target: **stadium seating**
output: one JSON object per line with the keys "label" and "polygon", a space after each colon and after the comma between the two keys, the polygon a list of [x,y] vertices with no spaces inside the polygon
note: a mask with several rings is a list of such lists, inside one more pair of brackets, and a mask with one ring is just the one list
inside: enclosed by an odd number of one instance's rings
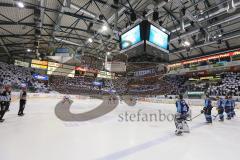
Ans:
{"label": "stadium seating", "polygon": [[40,92],[45,91],[43,92],[47,91],[47,87],[45,84],[38,81],[33,78],[32,75],[34,73],[34,69],[21,67],[12,65],[11,64],[9,65],[5,63],[0,62],[0,85],[10,84],[15,89],[20,87],[23,83],[27,85],[27,86],[35,91],[39,91]]}
{"label": "stadium seating", "polygon": [[224,78],[222,78],[220,83],[216,85],[210,85],[208,89],[207,88],[207,93],[209,93],[211,95],[221,95],[219,96],[230,95],[239,96],[240,94],[240,73],[226,72],[227,73],[223,73],[222,76]]}
{"label": "stadium seating", "polygon": [[65,94],[104,94],[110,91],[115,91],[119,94],[149,95],[174,95],[188,91],[202,91],[214,96],[218,95],[223,96],[229,94],[237,96],[240,95],[240,73],[236,73],[228,72],[222,74],[220,79],[218,83],[211,83],[203,81],[199,81],[195,82],[187,81],[184,76],[168,75],[159,74],[159,75],[140,77],[120,77],[114,80],[104,79],[103,82],[103,86],[100,87],[92,85],[96,78],[92,77],[74,77],[54,76],[50,76],[48,84],[34,79],[32,75],[36,71],[31,68],[26,68],[0,62],[0,85],[11,84],[14,89],[19,88],[23,83],[27,84],[28,88],[32,88],[34,92],[38,92],[55,91]]}

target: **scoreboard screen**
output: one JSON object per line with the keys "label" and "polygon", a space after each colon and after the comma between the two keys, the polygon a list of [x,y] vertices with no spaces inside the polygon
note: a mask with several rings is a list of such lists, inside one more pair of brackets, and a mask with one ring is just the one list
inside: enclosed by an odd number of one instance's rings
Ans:
{"label": "scoreboard screen", "polygon": [[162,49],[168,50],[169,46],[169,35],[158,28],[152,25],[150,25],[150,27],[149,42],[150,42],[156,45],[161,48],[164,48]]}
{"label": "scoreboard screen", "polygon": [[125,33],[121,35],[121,49],[124,49],[129,48],[129,47],[134,45],[142,41],[140,31],[140,25],[138,25],[136,26],[130,30]]}

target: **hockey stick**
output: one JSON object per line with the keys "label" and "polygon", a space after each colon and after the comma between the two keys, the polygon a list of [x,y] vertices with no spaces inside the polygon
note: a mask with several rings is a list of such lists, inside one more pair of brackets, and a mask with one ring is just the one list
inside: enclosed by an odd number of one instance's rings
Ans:
{"label": "hockey stick", "polygon": [[204,113],[201,113],[195,116],[189,120],[186,121],[191,121],[196,118],[203,114]]}

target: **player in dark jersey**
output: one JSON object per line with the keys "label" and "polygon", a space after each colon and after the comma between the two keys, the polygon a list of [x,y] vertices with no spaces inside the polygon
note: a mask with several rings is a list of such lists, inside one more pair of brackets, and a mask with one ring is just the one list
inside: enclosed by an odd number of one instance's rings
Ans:
{"label": "player in dark jersey", "polygon": [[11,86],[9,85],[5,85],[3,90],[0,94],[0,109],[1,107],[0,112],[0,122],[3,122],[4,120],[3,118],[7,110],[8,112],[10,104],[11,98]]}
{"label": "player in dark jersey", "polygon": [[24,114],[23,112],[25,108],[27,97],[27,92],[26,85],[22,85],[21,87],[20,96],[20,102],[18,103],[20,103],[18,115],[21,116],[25,115]]}

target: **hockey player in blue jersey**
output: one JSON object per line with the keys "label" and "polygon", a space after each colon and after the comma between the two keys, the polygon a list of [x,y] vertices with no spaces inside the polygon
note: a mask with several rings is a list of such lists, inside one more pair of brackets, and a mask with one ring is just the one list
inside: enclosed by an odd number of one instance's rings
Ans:
{"label": "hockey player in blue jersey", "polygon": [[186,121],[189,116],[190,116],[189,111],[189,107],[188,105],[183,98],[182,94],[181,96],[180,94],[179,97],[177,101],[176,102],[177,113],[175,114],[175,118],[174,120],[176,128],[175,134],[177,135],[181,135],[184,132],[189,133],[189,128]]}
{"label": "hockey player in blue jersey", "polygon": [[232,103],[228,96],[225,96],[224,105],[226,115],[227,113],[227,118],[225,119],[230,120],[231,118],[231,108],[232,104],[230,103]]}
{"label": "hockey player in blue jersey", "polygon": [[206,98],[204,103],[204,107],[202,111],[200,112],[203,113],[204,113],[206,120],[207,123],[212,123],[212,117],[211,112],[213,107],[212,106],[212,102],[210,98],[209,99],[209,95],[206,95]]}
{"label": "hockey player in blue jersey", "polygon": [[218,96],[216,97],[217,99],[217,109],[219,117],[219,121],[224,121],[224,113],[223,115],[224,111],[224,100]]}
{"label": "hockey player in blue jersey", "polygon": [[231,97],[233,96],[229,96],[229,99],[231,103],[230,114],[231,114],[231,118],[233,118],[235,115],[235,110],[234,112],[235,108],[235,100]]}

